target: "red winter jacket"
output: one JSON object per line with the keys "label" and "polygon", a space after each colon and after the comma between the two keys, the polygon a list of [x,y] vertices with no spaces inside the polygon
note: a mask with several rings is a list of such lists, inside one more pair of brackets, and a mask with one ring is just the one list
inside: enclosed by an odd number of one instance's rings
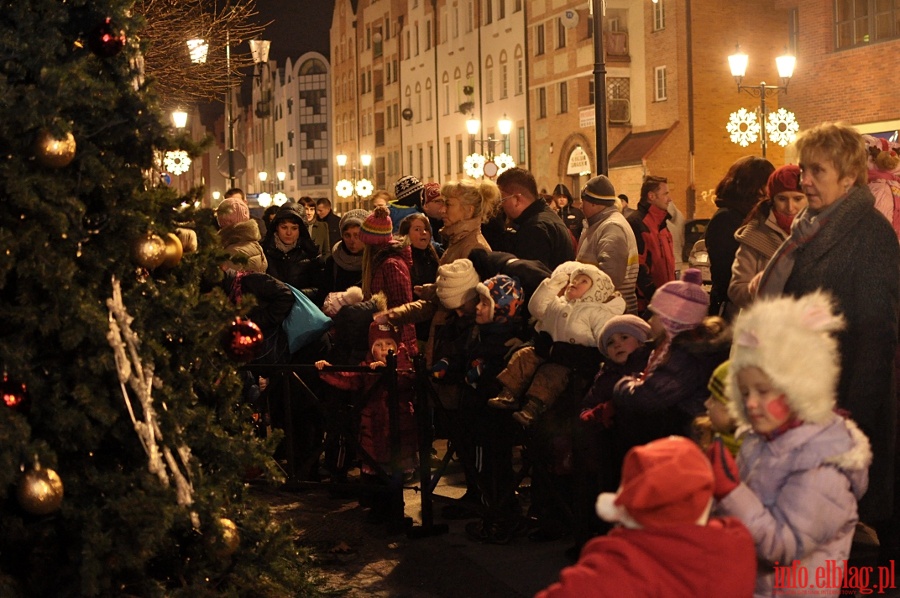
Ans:
{"label": "red winter jacket", "polygon": [[648,203],[641,203],[638,210],[632,213],[628,219],[635,234],[639,256],[639,269],[637,285],[637,292],[640,311],[644,310],[656,289],[667,282],[674,280],[674,272],[675,266],[673,238],[666,225],[669,216],[668,212]]}

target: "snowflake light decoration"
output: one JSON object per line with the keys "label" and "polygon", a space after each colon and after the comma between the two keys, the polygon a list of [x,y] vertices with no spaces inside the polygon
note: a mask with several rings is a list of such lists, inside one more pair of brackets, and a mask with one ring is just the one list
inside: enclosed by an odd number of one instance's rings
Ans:
{"label": "snowflake light decoration", "polygon": [[343,198],[347,198],[353,195],[353,184],[349,180],[345,179],[340,179],[336,185],[335,190],[339,197]]}
{"label": "snowflake light decoration", "polygon": [[357,195],[362,198],[366,198],[373,194],[374,189],[374,185],[370,180],[366,179],[360,179],[356,184],[355,188]]}
{"label": "snowflake light decoration", "polygon": [[759,136],[761,130],[759,122],[755,113],[747,111],[744,107],[737,112],[731,113],[726,129],[730,135],[730,140],[734,143],[736,143],[743,147],[747,147],[751,143],[755,143]]}
{"label": "snowflake light decoration", "polygon": [[504,153],[502,153],[494,157],[493,162],[497,165],[498,169],[498,175],[511,168],[513,168],[517,165],[511,155]]}
{"label": "snowflake light decoration", "polygon": [[164,158],[164,164],[167,171],[175,175],[179,175],[187,172],[192,161],[185,150],[167,151]]}
{"label": "snowflake light decoration", "polygon": [[799,129],[799,124],[796,120],[794,114],[783,108],[779,108],[776,112],[772,112],[768,114],[766,125],[766,130],[770,139],[781,146],[784,147],[793,142]]}
{"label": "snowflake light decoration", "polygon": [[476,179],[483,177],[483,169],[485,162],[485,157],[477,153],[473,153],[466,157],[464,164],[464,172],[469,176]]}

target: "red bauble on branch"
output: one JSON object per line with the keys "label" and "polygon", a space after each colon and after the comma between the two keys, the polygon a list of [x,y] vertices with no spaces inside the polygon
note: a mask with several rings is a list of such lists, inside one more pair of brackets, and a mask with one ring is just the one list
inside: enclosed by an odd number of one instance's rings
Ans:
{"label": "red bauble on branch", "polygon": [[249,319],[244,317],[237,317],[230,326],[225,336],[224,349],[227,355],[234,360],[243,362],[252,360],[256,357],[263,344],[264,336],[259,327]]}
{"label": "red bauble on branch", "polygon": [[3,404],[7,407],[23,411],[29,407],[30,401],[26,386],[24,383],[8,379],[8,375],[5,371],[2,376],[2,382],[0,382],[0,394]]}
{"label": "red bauble on branch", "polygon": [[124,47],[126,43],[126,39],[125,32],[117,27],[113,24],[111,18],[107,17],[96,27],[91,31],[87,38],[87,45],[94,54],[103,58],[110,58],[116,56]]}

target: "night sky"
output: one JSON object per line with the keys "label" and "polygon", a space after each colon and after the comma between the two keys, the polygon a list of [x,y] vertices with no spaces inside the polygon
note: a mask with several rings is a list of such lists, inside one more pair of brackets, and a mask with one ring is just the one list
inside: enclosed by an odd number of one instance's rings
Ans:
{"label": "night sky", "polygon": [[266,28],[265,37],[272,40],[270,52],[270,60],[276,60],[279,66],[283,66],[285,59],[289,57],[295,59],[304,53],[310,51],[317,51],[329,58],[329,30],[331,26],[334,0],[257,0],[256,4],[260,22],[273,22]]}

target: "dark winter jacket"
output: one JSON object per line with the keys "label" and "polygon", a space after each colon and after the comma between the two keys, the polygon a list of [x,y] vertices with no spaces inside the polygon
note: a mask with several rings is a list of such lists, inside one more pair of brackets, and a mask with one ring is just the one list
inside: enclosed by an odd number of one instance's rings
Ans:
{"label": "dark winter jacket", "polygon": [[340,229],[340,218],[333,211],[329,211],[328,215],[323,219],[316,216],[316,221],[325,223],[327,227],[329,240],[328,247],[330,248],[334,246],[334,244],[341,240],[342,237]]}
{"label": "dark winter jacket", "polygon": [[706,245],[709,257],[712,286],[710,294],[710,314],[718,316],[723,302],[728,301],[728,290],[732,273],[732,266],[739,244],[734,235],[743,223],[752,207],[740,202],[724,198],[716,199],[716,204],[719,208],[710,220],[705,233]]}
{"label": "dark winter jacket", "polygon": [[258,351],[254,363],[274,364],[287,362],[290,356],[287,336],[282,327],[283,322],[293,307],[295,299],[292,291],[280,281],[265,273],[243,272],[227,269],[222,280],[222,287],[236,305],[240,305],[246,296],[251,296],[256,303],[245,315],[262,330],[264,340],[262,348]]}
{"label": "dark winter jacket", "polygon": [[[268,263],[267,273],[282,281],[287,283],[302,291],[316,301],[321,284],[322,266],[319,261],[319,251],[309,235],[305,222],[304,208],[294,203],[289,203],[282,206],[276,214],[263,245]],[[296,245],[286,253],[276,247],[275,236],[279,224],[288,218],[299,224],[300,234]]]}
{"label": "dark winter jacket", "polygon": [[585,218],[583,213],[581,210],[570,205],[566,205],[559,210],[559,217],[574,237],[576,245],[580,237],[583,228]]}
{"label": "dark winter jacket", "polygon": [[503,246],[499,248],[509,252],[521,259],[530,259],[542,262],[552,270],[562,263],[574,260],[575,254],[571,234],[561,220],[544,201],[536,200],[523,211],[518,218],[511,221],[505,232]]}
{"label": "dark winter jacket", "polygon": [[894,360],[897,344],[900,307],[900,247],[891,225],[874,207],[874,199],[867,187],[854,187],[836,208],[827,222],[813,239],[795,252],[796,261],[783,291],[788,295],[801,296],[819,288],[831,293],[848,323],[839,335],[841,368],[838,392],[838,406],[850,411],[851,416],[870,439],[874,456],[871,469],[869,490],[860,503],[860,516],[865,522],[886,519],[891,515],[896,407]]}

